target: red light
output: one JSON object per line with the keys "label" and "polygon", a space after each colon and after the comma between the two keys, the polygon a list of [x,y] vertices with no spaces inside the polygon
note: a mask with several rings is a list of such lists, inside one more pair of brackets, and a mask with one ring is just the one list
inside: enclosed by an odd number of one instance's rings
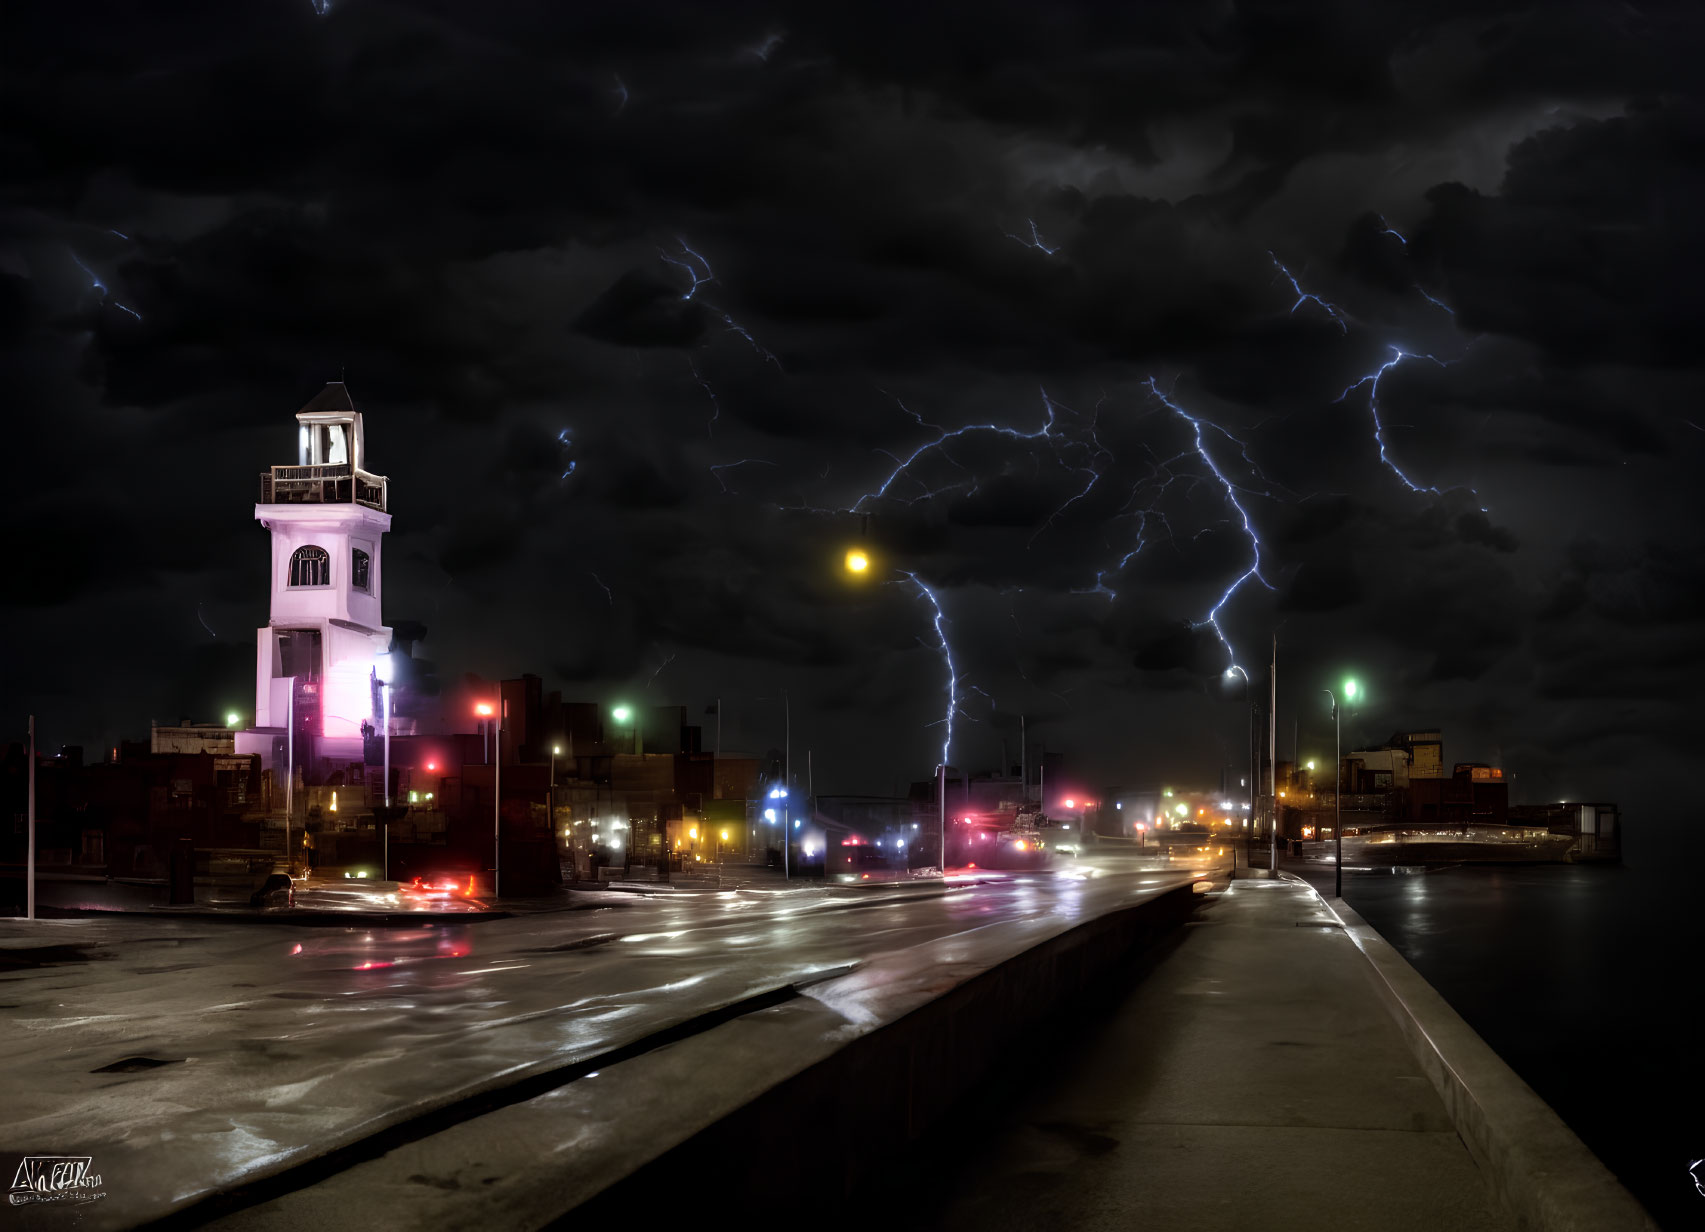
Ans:
{"label": "red light", "polygon": [[436,762],[428,762],[425,767],[427,771],[436,771]]}
{"label": "red light", "polygon": [[490,717],[493,713],[493,706],[489,703],[481,702],[475,705],[475,713],[481,717]]}
{"label": "red light", "polygon": [[292,956],[303,953],[303,948],[300,943],[296,943],[291,951]]}
{"label": "red light", "polygon": [[1064,800],[1064,808],[1071,809],[1075,807],[1075,800],[1072,798],[1068,798]]}

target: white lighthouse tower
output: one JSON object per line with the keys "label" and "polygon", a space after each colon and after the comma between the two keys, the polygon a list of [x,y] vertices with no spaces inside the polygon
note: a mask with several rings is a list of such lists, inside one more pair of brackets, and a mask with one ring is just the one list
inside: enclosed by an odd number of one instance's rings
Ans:
{"label": "white lighthouse tower", "polygon": [[261,475],[255,517],[271,534],[270,608],[268,624],[258,630],[255,729],[282,734],[293,727],[292,760],[312,775],[329,763],[362,762],[362,725],[375,721],[372,683],[376,657],[388,651],[392,631],[382,623],[382,536],[390,527],[387,478],[367,471],[363,422],[341,381],[333,382],[298,412],[298,455],[295,465],[275,465]]}

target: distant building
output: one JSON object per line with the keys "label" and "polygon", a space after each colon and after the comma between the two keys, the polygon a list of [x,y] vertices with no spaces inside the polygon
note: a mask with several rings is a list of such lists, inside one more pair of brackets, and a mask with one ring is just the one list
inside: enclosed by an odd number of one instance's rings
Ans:
{"label": "distant building", "polygon": [[1403,749],[1408,755],[1408,775],[1410,779],[1447,777],[1444,770],[1442,733],[1437,729],[1395,733],[1386,742],[1386,747]]}
{"label": "distant building", "polygon": [[1409,752],[1403,747],[1387,747],[1345,753],[1341,770],[1342,789],[1350,793],[1378,792],[1409,787],[1410,777]]}
{"label": "distant building", "polygon": [[179,753],[206,753],[232,755],[236,752],[236,731],[217,724],[194,724],[186,722],[173,726],[152,725],[150,732],[149,751],[154,754]]}

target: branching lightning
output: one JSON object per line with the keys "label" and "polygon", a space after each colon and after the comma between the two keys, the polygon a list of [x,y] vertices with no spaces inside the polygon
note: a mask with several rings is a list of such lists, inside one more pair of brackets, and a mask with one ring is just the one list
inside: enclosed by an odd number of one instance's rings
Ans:
{"label": "branching lightning", "polygon": [[1408,352],[1393,346],[1391,359],[1345,388],[1334,402],[1341,403],[1362,386],[1369,386],[1368,404],[1381,461],[1393,474],[1413,492],[1441,495],[1444,491],[1436,486],[1416,484],[1389,455],[1388,444],[1378,402],[1379,384],[1384,375],[1407,359],[1425,359],[1444,368],[1447,364],[1433,356]]}
{"label": "branching lightning", "polygon": [[1028,248],[1034,249],[1051,256],[1059,252],[1059,246],[1050,246],[1044,242],[1033,219],[1027,219],[1030,235],[1029,240],[1009,232],[1006,237]]}
{"label": "branching lightning", "polygon": [[1241,456],[1248,462],[1247,446],[1220,426],[1188,412],[1161,391],[1154,377],[1150,376],[1147,381],[1148,388],[1161,403],[1192,427],[1195,451],[1219,482],[1227,502],[1236,513],[1250,542],[1252,557],[1250,566],[1227,587],[1204,620],[1196,624],[1210,626],[1226,649],[1231,667],[1237,667],[1235,652],[1220,622],[1220,613],[1246,582],[1253,579],[1269,590],[1274,589],[1262,573],[1262,545],[1250,515],[1239,498],[1239,493],[1247,491],[1231,481],[1212,458],[1203,437],[1204,424],[1239,447]]}
{"label": "branching lightning", "polygon": [[[682,238],[677,237],[683,259],[673,255],[662,249],[658,250],[660,259],[668,264],[684,270],[692,281],[688,289],[681,297],[684,301],[692,300],[701,285],[715,280],[715,275],[706,259],[691,249]],[[704,272],[701,277],[698,268],[702,266]]]}
{"label": "branching lightning", "polygon": [[950,765],[954,718],[959,711],[959,682],[951,647],[946,634],[946,616],[936,593],[914,573],[902,571],[917,589],[920,595],[928,599],[934,611],[933,622],[938,645],[947,674],[947,706],[944,719],[945,733],[941,761],[943,765]]}
{"label": "branching lightning", "polygon": [[[893,399],[901,410],[921,426],[937,432],[935,437],[919,445],[904,457],[879,449],[896,464],[876,488],[860,495],[850,507],[839,512],[862,513],[868,505],[888,498],[912,505],[958,491],[976,492],[980,482],[947,450],[948,442],[974,434],[989,433],[1022,442],[1047,441],[1060,464],[1091,476],[1083,489],[1065,502],[1050,518],[1050,522],[1069,505],[1084,497],[1101,477],[1093,464],[1112,455],[1102,446],[1091,425],[1086,437],[1071,435],[1057,428],[1059,409],[1069,409],[1054,401],[1043,387],[1041,392],[1045,413],[1042,425],[1033,432],[993,423],[970,424],[951,430],[928,421],[897,398]],[[933,488],[909,472],[920,460],[934,453],[968,476],[964,481]],[[891,489],[905,475],[924,490],[908,498],[893,494]],[[1075,456],[1076,463],[1065,460]]]}
{"label": "branching lightning", "polygon": [[1289,282],[1296,297],[1290,310],[1293,314],[1306,302],[1312,302],[1320,306],[1340,328],[1341,332],[1347,334],[1348,326],[1336,306],[1318,296],[1303,290],[1296,278],[1270,249],[1269,256],[1282,277]]}
{"label": "branching lightning", "polygon": [[[691,283],[681,297],[684,302],[693,300],[701,286],[718,281],[716,274],[705,257],[691,248],[682,237],[676,237],[681,252],[677,255],[658,248],[659,258],[670,265],[685,271]],[[764,361],[774,364],[780,371],[781,365],[775,355],[759,343],[747,329],[720,307],[709,305],[724,322],[725,331],[738,333]]]}

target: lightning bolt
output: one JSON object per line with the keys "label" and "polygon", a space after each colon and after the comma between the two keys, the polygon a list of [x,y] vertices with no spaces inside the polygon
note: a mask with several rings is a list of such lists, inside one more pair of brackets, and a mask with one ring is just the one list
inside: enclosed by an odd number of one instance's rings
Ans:
{"label": "lightning bolt", "polygon": [[1006,237],[1026,247],[1040,251],[1046,255],[1055,255],[1059,250],[1058,246],[1049,247],[1043,240],[1033,219],[1027,219],[1031,237],[1028,240],[1012,233],[1006,233]]}
{"label": "lightning bolt", "polygon": [[1454,318],[1456,314],[1454,309],[1447,304],[1433,296],[1423,287],[1418,282],[1414,288],[1431,304],[1441,309]]}
{"label": "lightning bolt", "polygon": [[[1058,411],[1065,405],[1054,402],[1043,387],[1041,391],[1045,412],[1042,426],[1031,432],[990,422],[967,425],[951,430],[925,420],[898,399],[893,399],[902,411],[920,425],[938,433],[933,439],[924,442],[903,458],[885,450],[879,450],[896,464],[875,489],[860,495],[853,505],[837,512],[862,513],[870,503],[892,498],[910,506],[948,493],[965,489],[975,492],[981,484],[973,478],[938,488],[932,488],[914,475],[909,477],[923,489],[920,494],[907,498],[891,494],[894,485],[927,455],[936,454],[962,472],[966,469],[948,453],[947,442],[976,433],[996,434],[1021,442],[1047,441],[1059,459],[1062,450],[1081,450],[1080,456],[1092,460],[1101,454],[1111,457],[1096,439],[1093,444],[1069,438],[1056,430]],[[1093,476],[1084,490],[1065,503],[1070,504],[1085,495],[1099,477],[1087,465],[1069,468],[1089,471]]]}
{"label": "lightning bolt", "polygon": [[[658,252],[661,260],[686,272],[691,283],[681,297],[683,301],[692,301],[701,286],[718,280],[706,257],[689,247],[683,238],[676,236],[681,253],[673,255],[660,248]],[[764,361],[775,364],[779,371],[781,366],[774,354],[757,342],[751,333],[728,313],[715,305],[710,306],[724,321],[725,331],[738,333]]]}
{"label": "lightning bolt", "polygon": [[660,664],[648,680],[646,687],[649,689],[661,673],[676,657],[676,653],[670,653]]}
{"label": "lightning bolt", "polygon": [[109,302],[115,307],[130,315],[138,321],[142,320],[141,314],[110,297],[110,288],[72,251],[71,256],[73,261],[90,280],[92,289],[98,292],[102,300]]}
{"label": "lightning bolt", "polygon": [[902,571],[917,589],[920,595],[928,600],[934,610],[933,623],[939,648],[947,674],[947,706],[944,719],[945,733],[941,760],[943,765],[950,765],[954,718],[959,710],[959,682],[951,647],[945,631],[946,620],[944,611],[936,593],[914,573]]}
{"label": "lightning bolt", "polygon": [[1296,298],[1290,310],[1293,315],[1305,302],[1312,302],[1320,306],[1340,328],[1347,335],[1348,327],[1336,306],[1313,294],[1304,291],[1296,278],[1270,249],[1269,256],[1282,277],[1289,281]]}
{"label": "lightning bolt", "polygon": [[613,593],[608,585],[601,579],[597,573],[589,571],[589,576],[603,589],[606,594],[609,604],[613,609]]}
{"label": "lightning bolt", "polygon": [[1236,654],[1220,622],[1220,614],[1241,588],[1252,579],[1268,589],[1274,589],[1262,574],[1262,545],[1252,520],[1238,495],[1245,490],[1231,481],[1214,460],[1204,440],[1203,427],[1207,426],[1238,446],[1242,457],[1248,461],[1247,447],[1223,428],[1187,411],[1161,391],[1154,377],[1150,376],[1146,381],[1151,393],[1166,407],[1192,427],[1195,451],[1221,486],[1227,502],[1237,515],[1250,542],[1252,557],[1250,566],[1229,585],[1208,613],[1206,619],[1196,623],[1195,627],[1206,625],[1212,628],[1227,652],[1230,665],[1236,667]]}
{"label": "lightning bolt", "polygon": [[[676,237],[685,261],[660,248],[658,252],[661,260],[686,272],[691,280],[691,284],[688,289],[681,297],[684,302],[692,300],[701,285],[716,280],[714,272],[706,259],[690,248],[682,238]],[[703,266],[704,274],[700,275],[698,266]]]}
{"label": "lightning bolt", "polygon": [[707,422],[707,437],[714,437],[714,425],[720,418],[720,402],[714,390],[706,379],[700,373],[696,366],[696,362],[689,356],[689,365],[693,376],[709,397],[713,407],[713,413]]}
{"label": "lightning bolt", "polygon": [[755,458],[745,458],[731,463],[711,465],[708,469],[716,476],[724,494],[733,492],[720,472],[750,464],[754,464],[777,467],[776,463],[767,460]]}
{"label": "lightning bolt", "polygon": [[1341,403],[1365,384],[1368,388],[1368,406],[1373,422],[1375,439],[1379,449],[1380,461],[1412,492],[1442,495],[1444,491],[1435,486],[1416,484],[1390,456],[1378,400],[1380,381],[1387,373],[1407,359],[1425,359],[1443,368],[1449,365],[1431,355],[1407,352],[1398,347],[1391,347],[1391,358],[1344,389],[1333,403]]}

